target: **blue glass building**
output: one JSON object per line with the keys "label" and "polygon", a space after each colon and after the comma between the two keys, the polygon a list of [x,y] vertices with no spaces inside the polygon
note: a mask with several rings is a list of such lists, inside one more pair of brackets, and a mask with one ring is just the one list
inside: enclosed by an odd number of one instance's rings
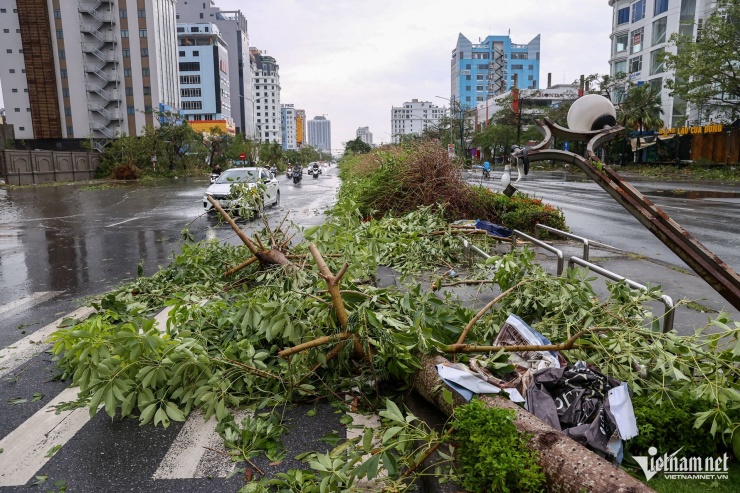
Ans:
{"label": "blue glass building", "polygon": [[540,76],[540,35],[538,35],[527,44],[513,44],[509,36],[489,36],[477,44],[473,43],[460,33],[451,58],[451,100],[459,103],[464,108],[473,108],[478,103],[499,95],[511,89],[514,84],[514,76],[516,75],[518,88],[539,88]]}

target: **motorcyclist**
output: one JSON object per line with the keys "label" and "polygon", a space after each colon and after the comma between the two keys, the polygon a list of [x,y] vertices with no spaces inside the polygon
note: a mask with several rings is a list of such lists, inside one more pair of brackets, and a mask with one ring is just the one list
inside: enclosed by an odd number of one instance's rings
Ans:
{"label": "motorcyclist", "polygon": [[486,160],[483,164],[483,176],[486,178],[490,178],[490,163],[487,161]]}
{"label": "motorcyclist", "polygon": [[214,175],[219,176],[223,171],[220,166],[220,164],[216,163],[211,172],[211,175]]}

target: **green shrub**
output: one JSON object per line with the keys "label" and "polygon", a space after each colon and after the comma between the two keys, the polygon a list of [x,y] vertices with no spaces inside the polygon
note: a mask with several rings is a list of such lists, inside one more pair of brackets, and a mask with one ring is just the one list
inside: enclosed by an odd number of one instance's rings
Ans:
{"label": "green shrub", "polygon": [[514,410],[486,408],[482,402],[475,400],[455,410],[455,438],[458,444],[456,457],[462,485],[470,493],[485,492],[537,492],[543,489],[545,477],[537,461],[537,454],[528,448],[513,422],[515,417]]}
{"label": "green shrub", "polygon": [[692,456],[709,457],[715,454],[717,447],[717,440],[706,429],[693,427],[696,420],[695,413],[707,410],[707,403],[690,397],[686,395],[681,395],[670,401],[664,401],[658,406],[646,396],[634,396],[632,400],[639,431],[638,435],[627,442],[627,449],[632,456],[648,455],[647,451],[651,447],[656,447],[660,454],[666,453],[671,454],[681,448],[678,456]]}

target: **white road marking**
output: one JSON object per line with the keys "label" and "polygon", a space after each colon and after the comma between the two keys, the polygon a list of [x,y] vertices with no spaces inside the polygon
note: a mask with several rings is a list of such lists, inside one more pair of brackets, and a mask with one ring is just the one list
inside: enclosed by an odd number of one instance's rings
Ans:
{"label": "white road marking", "polygon": [[141,219],[140,217],[135,217],[127,220],[122,221],[105,226],[106,228],[112,227],[129,222],[136,220]]}
{"label": "white road marking", "polygon": [[53,447],[67,443],[91,418],[88,408],[80,408],[56,414],[54,407],[60,403],[77,399],[79,387],[67,388],[41,409],[0,441],[0,449],[4,451],[0,456],[0,486],[24,486],[50,458],[46,456]]}
{"label": "white road marking", "polygon": [[[215,477],[223,478],[227,476],[235,469],[235,464],[226,456],[208,449],[225,452],[221,438],[215,430],[217,421],[214,415],[206,422],[202,414],[196,411],[191,413],[157,469],[152,476],[152,480]],[[247,413],[237,413],[234,420],[238,423],[245,417]]]}
{"label": "white road marking", "polygon": [[51,346],[45,342],[50,335],[57,330],[60,323],[66,318],[72,318],[76,319],[83,318],[94,312],[94,309],[90,307],[82,307],[74,311],[27,336],[10,346],[0,350],[0,378],[14,370],[34,357],[40,352]]}
{"label": "white road marking", "polygon": [[51,291],[49,292],[36,292],[30,295],[14,301],[0,307],[0,316],[7,313],[19,310],[20,308],[24,308],[28,305],[32,306],[39,304],[63,293],[63,291]]}

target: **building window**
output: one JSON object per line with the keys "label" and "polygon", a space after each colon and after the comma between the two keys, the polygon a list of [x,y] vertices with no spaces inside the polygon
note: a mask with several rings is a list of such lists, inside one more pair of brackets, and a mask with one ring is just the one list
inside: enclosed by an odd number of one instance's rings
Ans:
{"label": "building window", "polygon": [[8,53],[12,53],[12,49],[7,49],[6,52]]}
{"label": "building window", "polygon": [[472,80],[472,76],[470,75],[466,75],[466,76],[465,80],[469,80],[468,81]]}
{"label": "building window", "polygon": [[198,57],[199,55],[199,50],[195,50],[192,52],[192,56],[194,57]]}
{"label": "building window", "polygon": [[4,29],[3,32],[5,33],[9,33],[9,29]]}
{"label": "building window", "polygon": [[17,88],[13,88],[12,91],[13,93],[17,93],[18,91],[18,89]]}
{"label": "building window", "polygon": [[19,127],[19,128],[20,131],[24,131],[25,129],[25,127]]}
{"label": "building window", "polygon": [[[61,11],[59,10],[54,10],[54,14],[53,15],[55,19],[61,19]],[[3,11],[5,10],[4,8]]]}
{"label": "building window", "polygon": [[142,38],[147,38],[147,30],[145,29],[140,29],[139,32],[139,37]]}
{"label": "building window", "polygon": [[628,34],[624,32],[623,34],[619,34],[615,36],[615,53],[621,52],[627,50],[628,38]]}
{"label": "building window", "polygon": [[68,98],[70,95],[69,88],[64,88],[62,89],[63,97]]}
{"label": "building window", "polygon": [[142,67],[142,76],[147,77],[151,76],[150,75],[150,71],[149,67]]}
{"label": "building window", "polygon": [[640,72],[642,68],[642,56],[637,56],[639,57],[634,57],[629,60],[629,73],[632,74]]}
{"label": "building window", "polygon": [[56,32],[56,38],[59,39],[63,39],[63,30],[59,29],[57,29]]}
{"label": "building window", "polygon": [[0,13],[6,13],[7,11],[7,9],[3,8],[1,10],[0,8]]}
{"label": "building window", "polygon": [[180,62],[179,65],[179,70],[182,72],[196,72],[200,71],[200,62]]}
{"label": "building window", "polygon": [[[177,32],[179,33],[183,33],[185,32],[185,28],[183,27],[177,27]],[[179,16],[178,17],[179,19]]]}
{"label": "building window", "polygon": [[71,108],[66,106],[64,110],[65,116],[70,117],[72,116]]}
{"label": "building window", "polygon": [[180,76],[180,83],[183,84],[187,85],[200,84],[201,82],[201,76],[199,75],[188,75],[186,76]]}
{"label": "building window", "polygon": [[130,115],[134,115],[135,113],[135,107],[133,106],[127,106],[127,114]]}
{"label": "building window", "polygon": [[125,90],[125,95],[128,96],[133,96],[134,94],[133,88],[131,87],[126,87]]}
{"label": "building window", "polygon": [[631,22],[634,23],[644,18],[645,14],[646,6],[646,0],[639,0],[632,5],[632,13]]}
{"label": "building window", "polygon": [[470,70],[471,68],[471,64],[466,64],[465,69]]}
{"label": "building window", "polygon": [[132,75],[132,69],[130,68],[124,68],[124,77],[131,77]]}
{"label": "building window", "polygon": [[528,80],[533,80],[533,75],[528,75]]}
{"label": "building window", "polygon": [[148,48],[141,48],[141,57],[148,57]]}
{"label": "building window", "polygon": [[149,86],[144,86],[143,89],[143,95],[151,95],[151,87]]}
{"label": "building window", "polygon": [[614,63],[614,67],[613,74],[616,75],[620,73],[626,73],[627,67],[627,61],[623,60]]}
{"label": "building window", "polygon": [[64,59],[66,58],[66,54],[65,50],[59,50],[58,55],[59,59]]}
{"label": "building window", "polygon": [[651,52],[650,71],[650,75],[654,75],[660,73],[664,71],[664,66],[663,55],[666,49],[660,48]]}
{"label": "building window", "polygon": [[483,87],[482,85],[478,85],[477,87],[476,85],[476,90],[479,91],[483,91]]}
{"label": "building window", "polygon": [[512,66],[511,64],[511,69],[514,70],[521,70],[523,69],[523,65],[521,64],[513,64]]}
{"label": "building window", "polygon": [[127,10],[125,9],[121,9],[120,8],[119,13],[120,18],[127,18]]}
{"label": "building window", "polygon": [[183,101],[181,102],[182,106],[182,109],[187,110],[202,110],[202,101]]}
{"label": "building window", "polygon": [[653,22],[652,35],[652,45],[654,46],[658,44],[666,42],[667,21],[667,17],[664,17]]}
{"label": "building window", "polygon": [[15,108],[15,112],[20,112],[20,108]]}
{"label": "building window", "polygon": [[655,93],[660,93],[662,90],[662,83],[663,79],[659,77],[659,78],[649,80],[648,82],[651,86],[653,89]]}
{"label": "building window", "polygon": [[121,29],[121,37],[123,38],[127,38],[129,37],[129,33],[128,29]]}
{"label": "building window", "polygon": [[667,0],[655,0],[654,9],[654,15],[656,16],[662,13],[667,11],[669,1]]}
{"label": "building window", "polygon": [[489,66],[488,64],[478,64],[477,67],[480,70],[488,70]]}
{"label": "building window", "polygon": [[60,69],[60,77],[63,78],[67,78],[67,69]]}
{"label": "building window", "polygon": [[[68,126],[66,127],[67,131],[67,135],[68,137],[74,135],[74,131],[72,126]],[[22,127],[21,130],[23,129]]]}
{"label": "building window", "polygon": [[130,49],[126,48],[122,49],[122,54],[123,58],[129,58],[130,56]]}
{"label": "building window", "polygon": [[201,88],[182,88],[181,91],[181,97],[202,97],[202,92]]}
{"label": "building window", "polygon": [[629,21],[629,14],[630,10],[629,6],[618,10],[617,19],[617,25],[619,25],[630,22]]}
{"label": "building window", "polygon": [[476,76],[476,80],[479,81],[485,80],[484,79],[484,78],[483,74],[479,74]]}
{"label": "building window", "polygon": [[644,28],[640,28],[630,33],[630,54],[636,53],[642,50],[643,46]]}
{"label": "building window", "polygon": [[138,17],[141,18],[145,18],[146,16],[146,10],[144,9],[138,9],[137,12]]}
{"label": "building window", "polygon": [[184,51],[179,51],[178,54],[181,58],[182,57],[186,56],[186,52]]}

